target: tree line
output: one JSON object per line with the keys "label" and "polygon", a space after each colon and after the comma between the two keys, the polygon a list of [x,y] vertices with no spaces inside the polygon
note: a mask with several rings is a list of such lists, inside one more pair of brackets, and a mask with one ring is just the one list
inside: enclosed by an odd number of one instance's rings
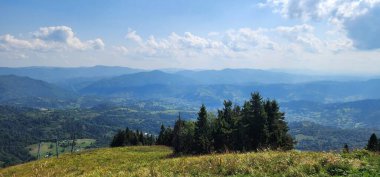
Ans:
{"label": "tree line", "polygon": [[173,147],[175,153],[186,154],[205,154],[213,152],[242,151],[256,151],[261,149],[284,150],[288,150],[293,149],[295,143],[293,139],[288,133],[288,127],[285,121],[284,113],[280,111],[278,103],[274,100],[264,100],[258,92],[251,94],[250,100],[245,102],[243,106],[233,105],[231,101],[224,101],[224,108],[218,111],[216,117],[208,113],[205,105],[202,105],[198,113],[198,117],[196,121],[187,121],[183,120],[179,117],[175,123],[174,128],[162,126],[156,144],[169,146]]}
{"label": "tree line", "polygon": [[141,131],[138,130],[134,131],[130,130],[127,126],[126,130],[120,130],[115,134],[111,143],[110,144],[111,147],[131,146],[142,145],[154,145],[156,140],[155,141],[155,137],[151,134],[146,134]]}

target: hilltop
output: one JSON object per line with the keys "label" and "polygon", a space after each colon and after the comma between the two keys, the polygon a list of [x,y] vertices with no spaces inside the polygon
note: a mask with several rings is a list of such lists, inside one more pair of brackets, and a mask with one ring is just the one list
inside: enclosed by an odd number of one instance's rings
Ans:
{"label": "hilltop", "polygon": [[380,156],[363,150],[353,152],[349,154],[344,154],[320,152],[308,152],[290,151],[286,152],[266,151],[255,153],[237,153],[215,154],[200,156],[171,157],[172,150],[164,146],[136,146],[134,147],[106,148],[91,150],[73,154],[65,154],[58,158],[52,158],[44,159],[6,168],[0,170],[0,176],[179,176],[280,176],[308,176],[312,175],[321,176],[340,176],[344,175],[373,176],[380,175]]}

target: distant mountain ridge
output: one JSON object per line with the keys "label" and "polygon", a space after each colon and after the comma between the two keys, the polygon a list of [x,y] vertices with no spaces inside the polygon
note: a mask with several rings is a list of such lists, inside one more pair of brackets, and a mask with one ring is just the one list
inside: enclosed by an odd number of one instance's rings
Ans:
{"label": "distant mountain ridge", "polygon": [[55,85],[44,82],[44,81],[32,79],[28,77],[23,77],[12,75],[4,75],[0,77],[0,100],[3,101],[15,99],[40,98],[39,97],[45,98],[60,99],[66,99],[74,97],[76,95],[72,92],[63,89]]}
{"label": "distant mountain ridge", "polygon": [[[134,73],[135,74],[129,74],[101,80],[93,83],[86,87],[81,90],[81,93],[85,93],[108,94],[116,94],[126,92],[133,92],[137,94],[138,91],[144,91],[140,89],[146,89],[148,86],[152,92],[157,92],[161,88],[184,86],[197,84],[197,81],[179,75],[167,73],[158,70],[154,70],[154,71]],[[161,90],[165,96],[165,90]]]}
{"label": "distant mountain ridge", "polygon": [[[380,99],[378,92],[380,89],[380,79],[375,79],[364,81],[321,81],[307,82],[285,83],[292,81],[288,78],[306,79],[304,76],[289,75],[282,73],[271,72],[259,70],[243,69],[210,70],[204,71],[181,71],[169,73],[157,70],[139,72],[141,71],[120,67],[116,67],[117,72],[101,72],[108,70],[114,70],[115,67],[107,67],[100,66],[89,68],[81,68],[86,71],[75,73],[76,70],[82,70],[78,68],[59,69],[55,71],[51,68],[46,68],[49,74],[45,77],[48,81],[50,77],[57,79],[54,85],[45,83],[53,90],[60,90],[67,93],[58,98],[65,98],[65,95],[86,95],[108,97],[115,97],[131,99],[173,99],[197,104],[204,103],[212,107],[219,107],[224,99],[229,99],[235,102],[240,103],[248,98],[250,93],[256,91],[260,92],[266,97],[277,100],[281,102],[296,101],[308,101],[324,103],[345,102],[369,99]],[[12,94],[12,89],[8,89],[8,99],[14,97],[18,98],[22,95],[28,96],[29,92],[34,92],[44,95],[38,92],[44,89],[32,90],[25,89],[23,93]],[[29,85],[15,82],[13,87],[17,88],[21,87],[25,88]],[[38,72],[32,76],[36,77],[46,69],[37,68]],[[28,72],[32,72],[35,67],[27,68]],[[122,73],[123,72],[129,73],[115,76],[109,75]],[[85,77],[95,72],[94,77]],[[55,72],[62,73],[55,76],[51,76]],[[70,74],[61,74],[70,71],[75,72]],[[20,89],[14,89],[14,92],[21,91]],[[0,73],[5,71],[0,68]],[[69,78],[60,80],[57,78]]]}
{"label": "distant mountain ridge", "polygon": [[80,93],[96,95],[97,94],[116,97],[142,98],[146,99],[153,98],[178,98],[192,102],[202,102],[214,106],[218,106],[222,103],[224,99],[229,99],[235,102],[240,102],[246,99],[251,92],[258,91],[267,97],[276,99],[283,102],[302,100],[325,103],[344,102],[368,99],[380,99],[380,94],[377,93],[380,88],[380,80],[376,79],[367,81],[349,81],[345,82],[331,81],[321,81],[304,83],[288,84],[283,84],[279,83],[275,84],[249,83],[223,84],[207,84],[199,80],[176,74],[171,74],[158,71],[146,72],[120,76],[95,82],[80,90]]}
{"label": "distant mountain ridge", "polygon": [[[337,81],[367,80],[373,78],[380,78],[380,77],[358,76],[334,75],[330,76],[326,75],[301,74],[297,74],[281,71],[254,69],[236,69],[226,68],[228,69],[216,70],[196,70],[174,69],[162,69],[161,71],[168,73],[180,75],[197,81],[204,84],[230,84],[253,83],[264,83],[268,84],[281,83],[291,83],[310,82],[326,80]],[[4,67],[0,67],[0,75],[10,75],[27,76],[31,78],[53,83],[59,83],[72,80],[84,79],[86,78],[91,80],[98,79],[96,80],[141,72],[147,72],[153,70],[147,70],[131,68],[127,67],[111,66],[76,67],[37,67],[22,67],[16,68]]]}
{"label": "distant mountain ridge", "polygon": [[119,76],[119,75],[135,73],[144,71],[140,69],[135,69],[126,67],[108,66],[95,66],[93,67],[74,67],[70,68],[58,67],[22,67],[18,68],[0,67],[0,75],[9,75],[26,76],[35,79],[42,80],[47,82],[56,83],[62,82],[64,80],[80,78],[101,78]]}

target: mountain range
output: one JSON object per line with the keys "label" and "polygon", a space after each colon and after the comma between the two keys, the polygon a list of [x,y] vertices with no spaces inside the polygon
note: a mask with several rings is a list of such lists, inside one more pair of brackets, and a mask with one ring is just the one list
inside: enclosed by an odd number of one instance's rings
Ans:
{"label": "mountain range", "polygon": [[150,99],[166,99],[177,100],[197,104],[204,103],[211,107],[219,107],[224,99],[229,99],[240,104],[249,97],[249,93],[259,91],[263,96],[283,102],[298,101],[307,101],[321,103],[331,103],[348,102],[369,99],[380,99],[378,92],[380,88],[380,79],[368,79],[364,77],[334,76],[312,76],[251,69],[240,69],[206,70],[198,71],[182,70],[170,72],[165,72],[157,70],[151,71],[145,71],[123,67],[113,67],[98,66],[85,68],[62,68],[40,67],[12,68],[0,68],[0,74],[8,74],[1,76],[1,84],[0,102],[6,102],[20,98],[48,98],[71,99],[86,96],[108,98],[119,98],[145,100]]}

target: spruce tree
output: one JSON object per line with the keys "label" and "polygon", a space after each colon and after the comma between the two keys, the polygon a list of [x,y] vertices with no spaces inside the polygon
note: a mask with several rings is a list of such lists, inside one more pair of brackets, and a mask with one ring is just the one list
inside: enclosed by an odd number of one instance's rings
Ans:
{"label": "spruce tree", "polygon": [[166,130],[164,125],[162,123],[160,130],[159,136],[158,136],[156,144],[159,145],[164,145],[164,135]]}
{"label": "spruce tree", "polygon": [[282,115],[279,115],[276,107],[276,104],[273,104],[272,101],[268,100],[266,100],[264,105],[268,120],[267,125],[269,133],[268,142],[269,147],[272,149],[277,149],[279,146],[281,139],[281,132],[279,122],[280,118],[278,117]]}
{"label": "spruce tree", "polygon": [[163,145],[170,146],[174,146],[172,145],[173,137],[173,130],[170,126],[166,128],[164,132],[163,139]]}
{"label": "spruce tree", "polygon": [[375,133],[373,133],[368,141],[367,147],[366,149],[370,151],[377,151],[378,149],[378,141],[377,137]]}
{"label": "spruce tree", "polygon": [[264,109],[263,103],[261,95],[257,92],[253,92],[255,93],[251,94],[250,105],[251,105],[250,110],[248,110],[248,122],[248,128],[250,147],[248,147],[252,150],[257,150],[261,148],[265,148],[267,145],[268,137],[269,137],[268,133],[267,124],[267,117],[266,113]]}
{"label": "spruce tree", "polygon": [[183,152],[184,146],[183,134],[184,124],[185,123],[181,118],[179,114],[178,120],[175,123],[173,133],[172,145],[175,153],[179,153]]}
{"label": "spruce tree", "polygon": [[285,115],[282,111],[281,113],[278,103],[274,100],[267,100],[264,105],[268,120],[267,124],[269,134],[268,141],[268,146],[272,149],[277,149],[288,150],[293,149],[294,144],[294,140],[293,139],[288,133],[289,128],[288,127],[286,122],[285,121]]}
{"label": "spruce tree", "polygon": [[131,130],[127,127],[125,131],[125,144],[126,146],[130,146],[131,144],[131,136],[132,138],[131,134]]}
{"label": "spruce tree", "polygon": [[124,131],[119,130],[115,136],[114,136],[112,141],[110,145],[112,147],[117,147],[124,146],[125,144],[125,135]]}
{"label": "spruce tree", "polygon": [[195,151],[198,153],[210,153],[211,151],[210,123],[207,116],[207,112],[206,108],[204,104],[202,104],[202,105],[199,112],[198,111],[198,116],[197,120],[195,124],[195,139],[194,137],[195,143]]}
{"label": "spruce tree", "polygon": [[140,144],[138,145],[145,145],[145,140],[144,135],[142,131],[140,131],[139,136],[139,140]]}
{"label": "spruce tree", "polygon": [[250,114],[251,106],[250,102],[246,101],[245,101],[241,112],[241,116],[242,116],[241,120],[238,124],[238,133],[241,140],[241,145],[239,148],[239,150],[243,151],[247,151],[251,150],[251,138],[250,133],[251,129],[250,124],[251,120],[249,119],[251,118]]}
{"label": "spruce tree", "polygon": [[235,128],[235,124],[233,116],[233,113],[232,102],[228,100],[227,102],[225,99],[224,103],[224,107],[223,109],[218,111],[217,126],[215,134],[215,149],[216,149],[220,151],[233,150],[234,148],[234,141],[233,143],[234,138]]}

